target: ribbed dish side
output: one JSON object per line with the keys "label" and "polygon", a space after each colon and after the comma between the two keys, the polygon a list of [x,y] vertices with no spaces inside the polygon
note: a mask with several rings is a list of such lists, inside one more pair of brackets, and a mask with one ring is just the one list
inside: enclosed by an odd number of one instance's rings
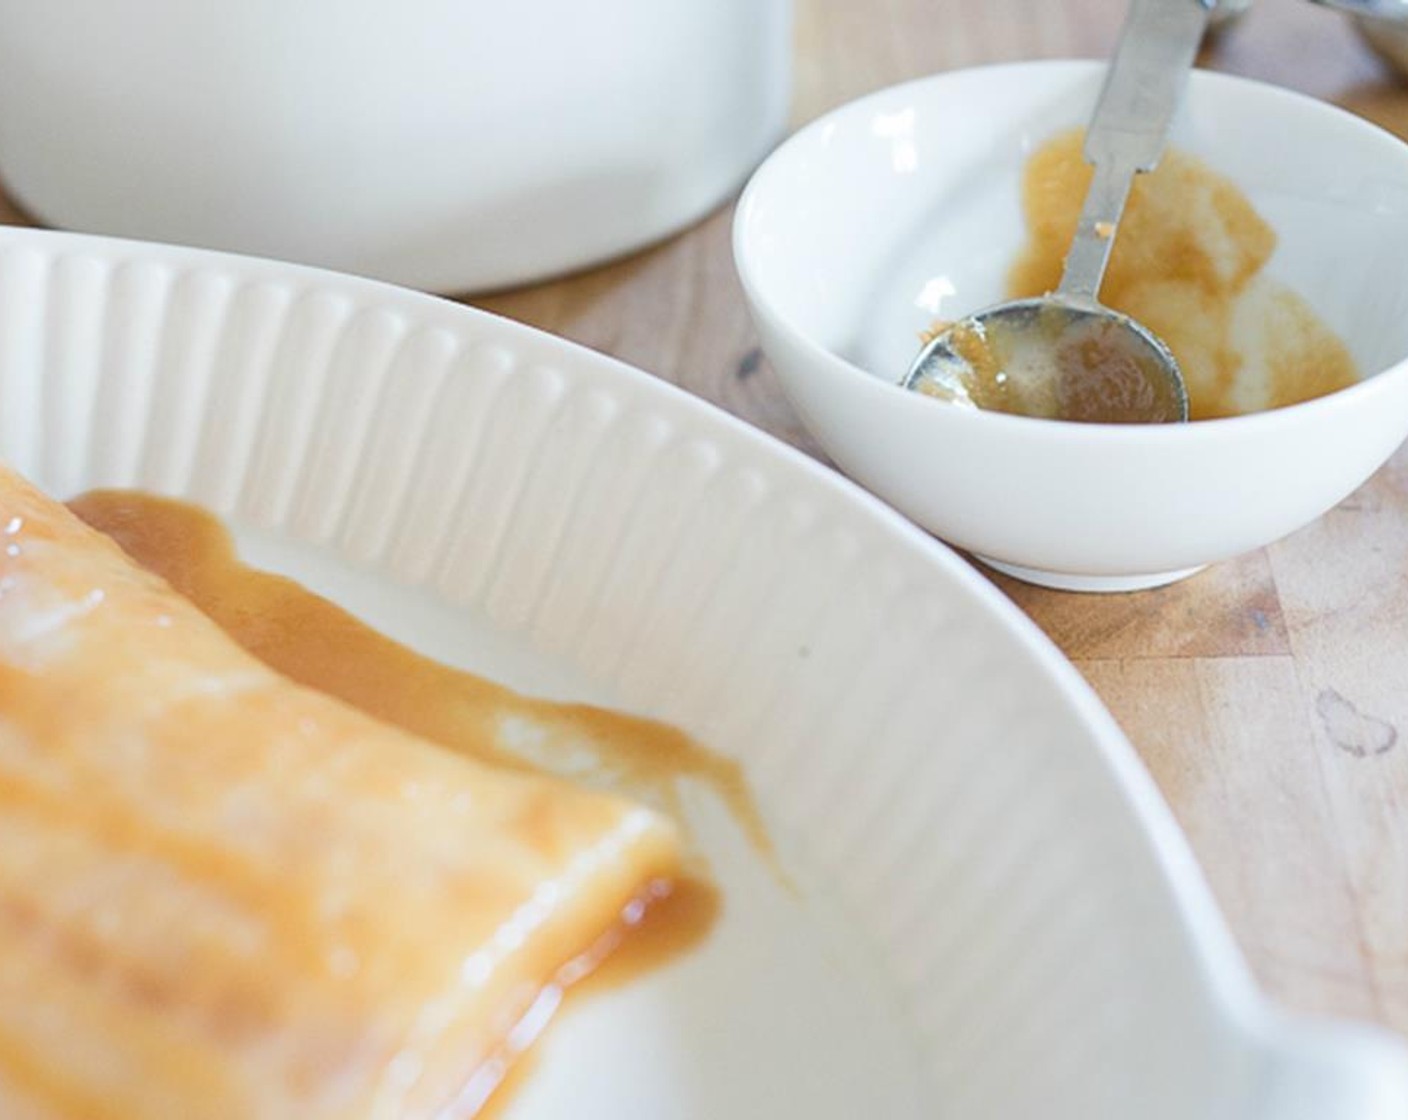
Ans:
{"label": "ribbed dish side", "polygon": [[927,1066],[951,1116],[1090,1115],[1204,1115],[1221,1033],[1136,820],[1052,680],[984,606],[856,510],[698,409],[622,376],[614,366],[453,309],[301,272],[298,282],[197,267],[44,254],[5,245],[0,265],[0,450],[60,493],[98,485],[139,486],[196,499],[229,516],[336,549],[353,563],[434,591],[568,658],[631,705],[677,722],[745,761],[770,818],[797,836],[888,962],[927,1047]]}

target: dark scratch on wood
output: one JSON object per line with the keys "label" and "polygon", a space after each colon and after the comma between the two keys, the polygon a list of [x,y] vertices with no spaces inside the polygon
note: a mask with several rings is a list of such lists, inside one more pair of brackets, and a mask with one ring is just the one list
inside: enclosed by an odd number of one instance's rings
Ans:
{"label": "dark scratch on wood", "polygon": [[761,365],[763,356],[760,347],[753,347],[744,354],[737,364],[735,375],[739,380],[745,380],[755,374]]}
{"label": "dark scratch on wood", "polygon": [[1365,757],[1385,754],[1397,744],[1398,729],[1386,721],[1363,713],[1350,701],[1333,688],[1326,688],[1316,698],[1316,710],[1332,742],[1343,751],[1355,757]]}

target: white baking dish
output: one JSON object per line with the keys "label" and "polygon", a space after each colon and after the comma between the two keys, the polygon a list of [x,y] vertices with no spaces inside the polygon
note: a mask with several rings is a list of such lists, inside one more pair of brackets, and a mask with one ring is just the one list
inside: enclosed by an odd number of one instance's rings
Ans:
{"label": "white baking dish", "polygon": [[1408,1112],[1408,1063],[1398,1042],[1371,1028],[1296,1020],[1270,1009],[1254,989],[1170,814],[1125,740],[1080,677],[1025,617],[954,555],[840,477],[707,405],[613,360],[471,309],[371,282],[251,259],[44,232],[0,231],[0,455],[60,496],[98,485],[136,486],[198,500],[227,517],[253,561],[288,572],[424,651],[540,693],[618,704],[675,722],[743,763],[799,891],[782,888],[706,796],[686,799],[726,896],[723,923],[700,952],[568,1017],[552,1034],[511,1116],[715,1120],[720,1117],[1059,1120],[1391,1120]]}

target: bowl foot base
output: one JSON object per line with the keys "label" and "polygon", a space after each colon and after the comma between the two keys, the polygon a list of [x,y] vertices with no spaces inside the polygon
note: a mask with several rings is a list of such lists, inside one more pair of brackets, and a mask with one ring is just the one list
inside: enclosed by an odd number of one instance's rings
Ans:
{"label": "bowl foot base", "polygon": [[1152,589],[1182,580],[1202,570],[1206,565],[1164,572],[1127,575],[1087,575],[1049,571],[1005,563],[976,554],[974,558],[992,569],[1027,583],[1060,590],[1102,593],[1116,593]]}

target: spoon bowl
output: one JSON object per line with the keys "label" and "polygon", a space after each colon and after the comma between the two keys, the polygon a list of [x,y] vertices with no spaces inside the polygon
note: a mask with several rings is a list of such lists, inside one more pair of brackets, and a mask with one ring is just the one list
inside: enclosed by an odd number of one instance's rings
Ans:
{"label": "spoon bowl", "polygon": [[1187,392],[1175,356],[1146,327],[1099,304],[1098,294],[1134,177],[1157,167],[1209,18],[1212,0],[1133,0],[1085,137],[1084,155],[1094,169],[1057,291],[1042,298],[999,305],[945,328],[921,352],[900,384],[980,407],[1044,418],[1107,423],[1176,422],[1188,419]]}
{"label": "spoon bowl", "polygon": [[1103,423],[1168,423],[1188,420],[1188,393],[1174,356],[1158,337],[1132,318],[1099,305],[1049,297],[1013,301],[979,312],[943,329],[925,345],[902,383],[907,388],[961,405],[1040,418]]}

